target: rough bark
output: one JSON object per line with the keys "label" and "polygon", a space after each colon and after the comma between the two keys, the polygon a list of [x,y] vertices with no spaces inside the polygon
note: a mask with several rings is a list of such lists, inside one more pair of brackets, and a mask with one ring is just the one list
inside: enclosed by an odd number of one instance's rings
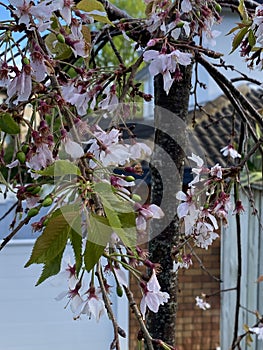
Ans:
{"label": "rough bark", "polygon": [[[187,141],[186,132],[186,123],[191,85],[191,77],[192,67],[189,66],[183,70],[183,81],[174,83],[168,95],[163,91],[163,83],[162,76],[158,75],[155,79],[155,91],[154,95],[155,101],[155,148],[152,163],[152,200],[151,202],[161,206],[165,212],[165,219],[156,221],[151,229],[151,234],[153,238],[148,245],[152,262],[157,262],[161,264],[162,271],[158,276],[162,291],[167,291],[170,295],[169,302],[160,307],[158,314],[150,312],[147,317],[147,325],[150,333],[154,339],[160,339],[175,347],[176,321],[177,299],[177,273],[173,271],[173,261],[171,255],[171,251],[177,244],[179,236],[179,223],[176,214],[176,192],[182,189],[182,182],[185,153],[185,149]],[[160,349],[159,345],[155,343],[155,349]],[[164,155],[169,155],[168,162]]]}

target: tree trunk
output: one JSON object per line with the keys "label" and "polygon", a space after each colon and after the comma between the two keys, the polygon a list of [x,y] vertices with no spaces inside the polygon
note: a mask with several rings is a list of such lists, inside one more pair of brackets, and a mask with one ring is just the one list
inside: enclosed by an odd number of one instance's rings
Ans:
{"label": "tree trunk", "polygon": [[[182,187],[185,152],[187,143],[186,130],[186,123],[191,85],[192,66],[181,67],[183,75],[183,80],[179,82],[175,82],[171,88],[168,95],[163,89],[163,82],[162,75],[156,75],[154,85],[155,113],[155,147],[151,163],[152,179],[152,198],[151,202],[161,206],[165,214],[164,220],[155,220],[151,228],[151,240],[149,244],[150,257],[151,261],[160,263],[162,271],[158,276],[162,291],[167,291],[170,295],[169,302],[161,306],[157,314],[150,312],[147,316],[147,325],[151,335],[155,339],[160,339],[173,346],[175,346],[177,300],[177,273],[173,271],[173,260],[171,254],[172,248],[178,245],[179,235],[179,223],[176,214],[176,194]],[[155,349],[161,349],[156,343]]]}

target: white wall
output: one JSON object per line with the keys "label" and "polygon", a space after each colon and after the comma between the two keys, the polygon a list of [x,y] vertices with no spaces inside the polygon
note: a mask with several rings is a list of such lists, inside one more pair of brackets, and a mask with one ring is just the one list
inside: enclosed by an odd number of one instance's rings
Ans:
{"label": "white wall", "polygon": [[[74,349],[83,350],[108,350],[113,339],[113,335],[111,323],[105,314],[98,324],[95,320],[90,320],[85,315],[80,320],[74,321],[70,309],[64,309],[67,299],[58,302],[53,299],[64,290],[64,286],[53,287],[48,280],[38,287],[34,286],[41,272],[41,266],[33,266],[26,269],[22,267],[28,259],[32,248],[33,241],[28,239],[17,240],[5,247],[0,253],[0,350],[70,350]],[[120,298],[114,297],[112,300],[114,310],[120,325],[125,330],[128,336],[128,306],[125,297]],[[128,344],[127,339],[122,342],[121,350],[128,350]]]}

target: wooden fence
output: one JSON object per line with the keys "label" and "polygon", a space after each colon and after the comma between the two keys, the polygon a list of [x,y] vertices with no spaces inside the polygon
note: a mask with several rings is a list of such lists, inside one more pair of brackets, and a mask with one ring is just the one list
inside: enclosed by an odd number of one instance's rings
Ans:
{"label": "wooden fence", "polygon": [[[239,317],[239,335],[244,333],[244,325],[253,326],[257,321],[255,314],[253,312],[258,311],[262,316],[263,312],[263,282],[257,283],[258,276],[263,275],[263,231],[262,227],[263,219],[263,187],[257,186],[253,186],[254,200],[254,206],[258,211],[256,216],[252,214],[253,210],[249,201],[243,193],[242,197],[242,201],[246,211],[240,216],[241,222],[241,250],[242,254],[241,271],[241,293]],[[238,272],[237,243],[237,236],[235,215],[229,221],[229,226],[222,231],[221,250],[221,271],[222,281],[221,290],[231,289],[236,287],[237,276]],[[236,297],[236,290],[221,293],[221,350],[227,350],[231,348],[234,328]],[[252,334],[253,343],[249,347],[244,338],[241,343],[241,350],[263,350],[263,340],[257,340],[256,336]]]}

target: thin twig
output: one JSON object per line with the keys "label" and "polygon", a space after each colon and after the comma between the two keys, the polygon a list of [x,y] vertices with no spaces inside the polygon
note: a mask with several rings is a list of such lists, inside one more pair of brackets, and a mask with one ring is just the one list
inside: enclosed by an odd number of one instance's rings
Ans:
{"label": "thin twig", "polygon": [[24,225],[28,224],[31,219],[31,218],[27,216],[24,220],[21,221],[18,225],[8,236],[4,238],[0,246],[0,252],[7,244],[15,235]]}
{"label": "thin twig", "polygon": [[134,313],[138,321],[145,340],[147,345],[148,350],[154,350],[153,344],[152,342],[153,340],[150,334],[149,333],[147,328],[143,320],[141,313],[138,308],[133,296],[132,292],[126,287],[124,287],[125,292],[129,302],[130,307]]}
{"label": "thin twig", "polygon": [[[117,322],[111,306],[111,303],[108,297],[107,291],[106,291],[101,270],[101,266],[99,262],[97,265],[96,277],[97,276],[102,293],[103,300],[110,319],[112,323],[114,331],[114,339],[112,343],[111,348],[112,349],[117,348],[115,349],[120,350],[119,333],[119,328],[120,328]],[[122,333],[124,332],[122,329]]]}

